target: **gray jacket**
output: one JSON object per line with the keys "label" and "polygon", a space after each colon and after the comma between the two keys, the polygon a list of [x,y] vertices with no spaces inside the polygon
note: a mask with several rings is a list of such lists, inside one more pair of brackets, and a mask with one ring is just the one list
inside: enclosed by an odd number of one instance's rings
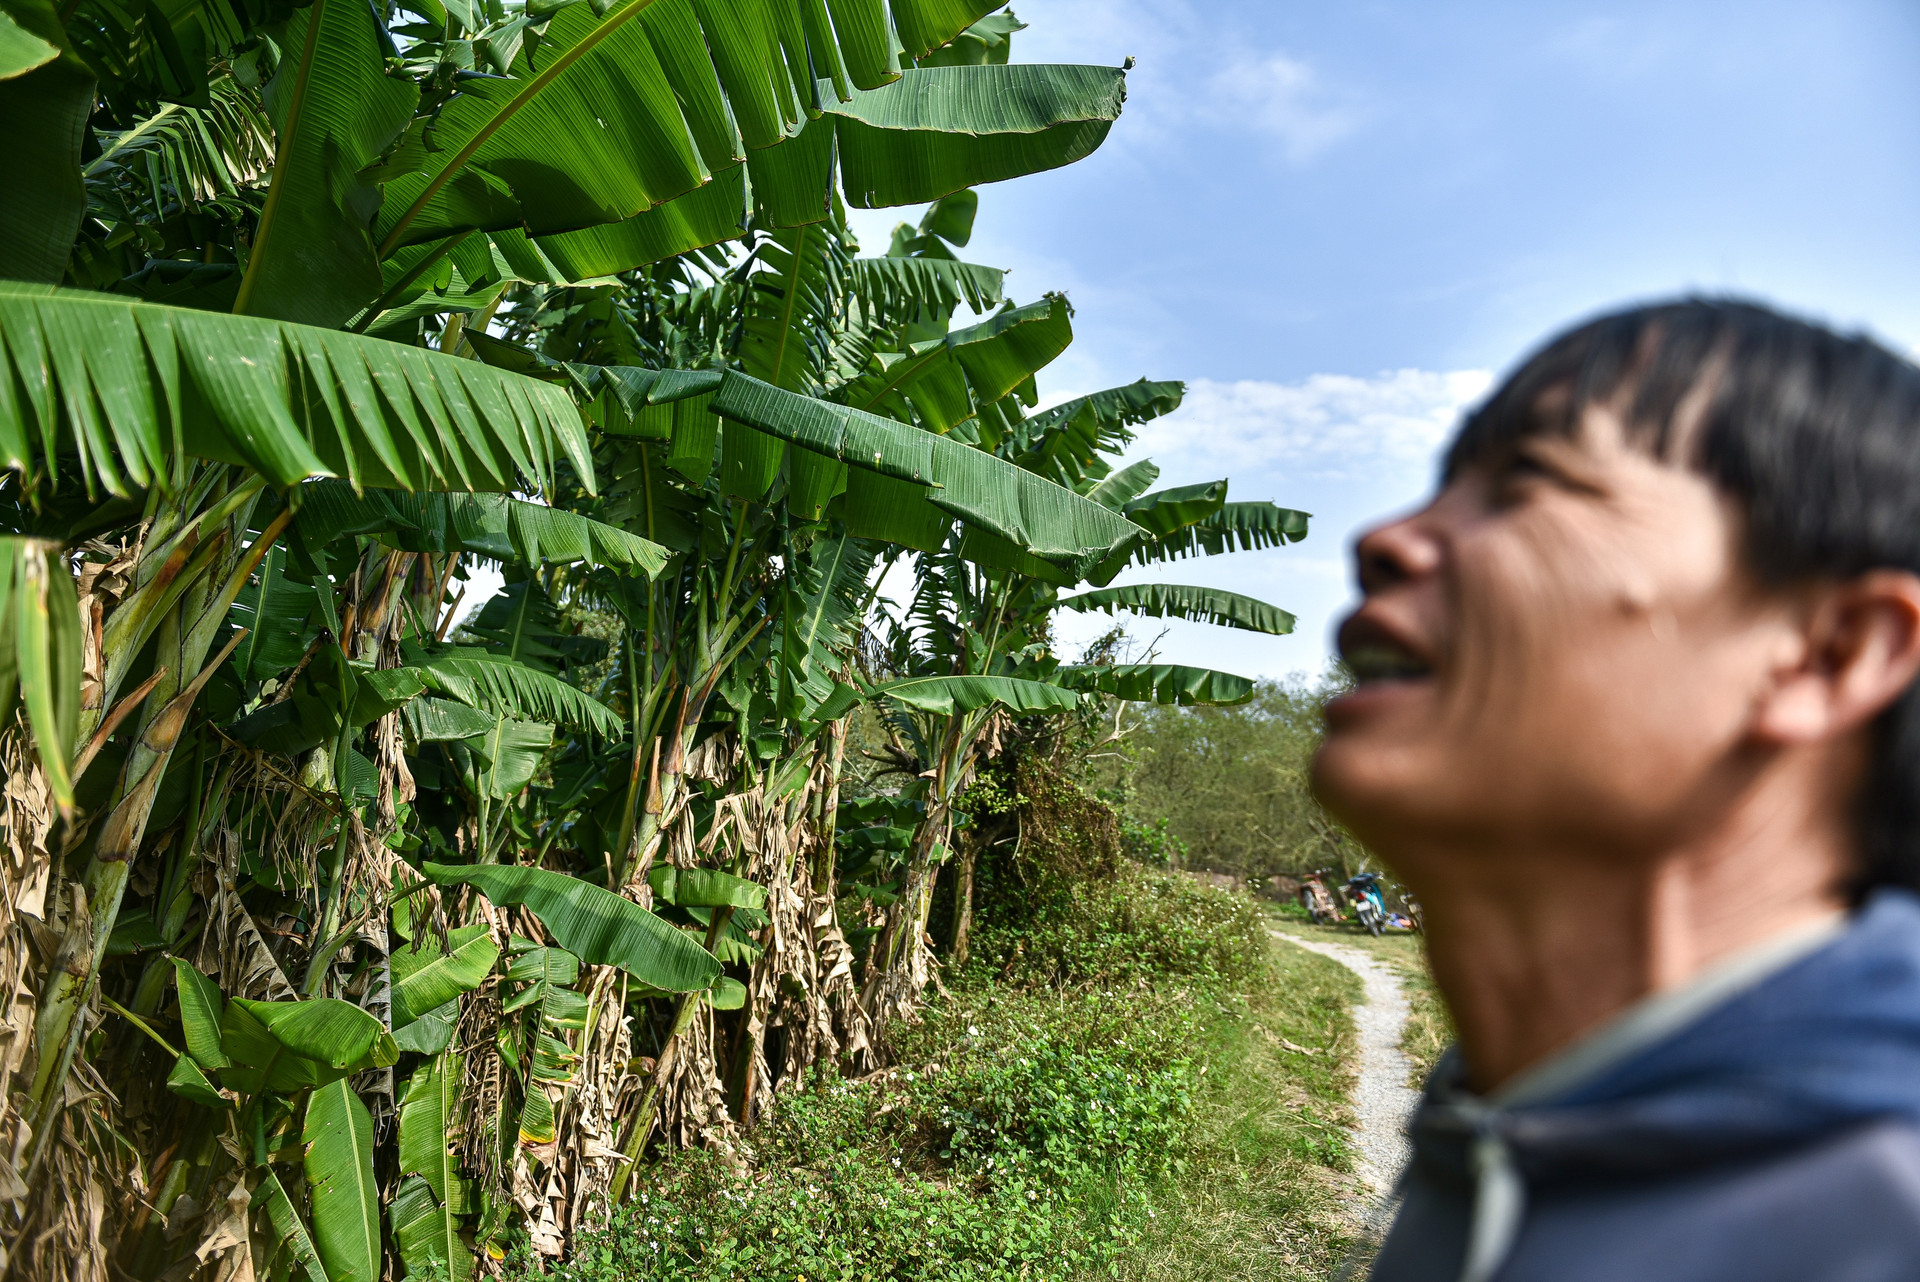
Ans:
{"label": "gray jacket", "polygon": [[1400,1185],[1401,1207],[1371,1273],[1376,1282],[1886,1282],[1920,1280],[1920,898],[1883,890],[1836,935],[1798,948],[1798,956],[1754,959],[1671,1002],[1656,1001],[1626,1022],[1637,1025],[1505,1092],[1485,1100],[1464,1091],[1459,1060],[1450,1054],[1437,1069],[1411,1128],[1414,1158]]}

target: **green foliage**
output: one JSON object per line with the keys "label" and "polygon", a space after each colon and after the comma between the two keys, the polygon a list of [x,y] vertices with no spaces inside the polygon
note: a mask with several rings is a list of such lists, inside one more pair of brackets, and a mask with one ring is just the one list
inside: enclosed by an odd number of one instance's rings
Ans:
{"label": "green foliage", "polygon": [[1365,852],[1322,811],[1310,792],[1310,764],[1321,734],[1320,705],[1339,687],[1323,682],[1312,686],[1297,679],[1291,682],[1259,681],[1246,702],[1236,707],[1145,707],[1138,712],[1138,726],[1123,742],[1130,759],[1101,777],[1102,787],[1123,800],[1122,810],[1137,824],[1160,827],[1184,845],[1187,865],[1257,879],[1327,867],[1357,871]]}
{"label": "green foliage", "polygon": [[1180,876],[1150,873],[1124,861],[1110,880],[1078,881],[1028,873],[1034,887],[1022,896],[1002,881],[982,879],[983,903],[990,908],[977,925],[971,965],[1016,986],[1127,985],[1157,978],[1178,977],[1198,982],[1242,983],[1257,971],[1266,953],[1265,920],[1257,905],[1245,896],[1230,895]]}

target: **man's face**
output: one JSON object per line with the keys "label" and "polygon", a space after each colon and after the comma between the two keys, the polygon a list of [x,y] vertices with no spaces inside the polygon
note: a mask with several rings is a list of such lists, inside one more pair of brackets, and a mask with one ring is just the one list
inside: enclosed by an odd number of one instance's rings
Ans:
{"label": "man's face", "polygon": [[1328,735],[1315,763],[1315,788],[1357,834],[1393,859],[1435,842],[1496,852],[1547,845],[1613,859],[1676,840],[1751,770],[1748,730],[1759,692],[1796,642],[1789,601],[1758,589],[1740,562],[1738,511],[1702,477],[1631,448],[1608,410],[1591,408],[1576,439],[1535,438],[1465,471],[1424,509],[1366,534],[1356,547],[1364,602],[1340,627],[1340,647],[1359,685],[1327,708]]}

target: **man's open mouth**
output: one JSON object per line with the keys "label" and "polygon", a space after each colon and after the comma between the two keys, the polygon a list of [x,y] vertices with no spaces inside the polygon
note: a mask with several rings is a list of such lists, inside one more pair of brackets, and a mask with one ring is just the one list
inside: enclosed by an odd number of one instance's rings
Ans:
{"label": "man's open mouth", "polygon": [[1433,664],[1372,619],[1360,617],[1349,620],[1341,632],[1340,647],[1342,657],[1358,683],[1394,680],[1417,680],[1433,675]]}

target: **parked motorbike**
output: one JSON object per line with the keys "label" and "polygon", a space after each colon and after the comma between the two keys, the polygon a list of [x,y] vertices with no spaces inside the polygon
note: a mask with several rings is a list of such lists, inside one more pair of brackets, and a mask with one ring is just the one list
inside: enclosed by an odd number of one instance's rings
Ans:
{"label": "parked motorbike", "polygon": [[1360,924],[1376,937],[1382,935],[1390,917],[1386,907],[1378,873],[1362,872],[1349,879],[1343,888],[1355,908],[1356,916]]}
{"label": "parked motorbike", "polygon": [[1323,869],[1309,874],[1304,878],[1299,894],[1300,900],[1315,924],[1324,924],[1344,920],[1325,879],[1331,870]]}

